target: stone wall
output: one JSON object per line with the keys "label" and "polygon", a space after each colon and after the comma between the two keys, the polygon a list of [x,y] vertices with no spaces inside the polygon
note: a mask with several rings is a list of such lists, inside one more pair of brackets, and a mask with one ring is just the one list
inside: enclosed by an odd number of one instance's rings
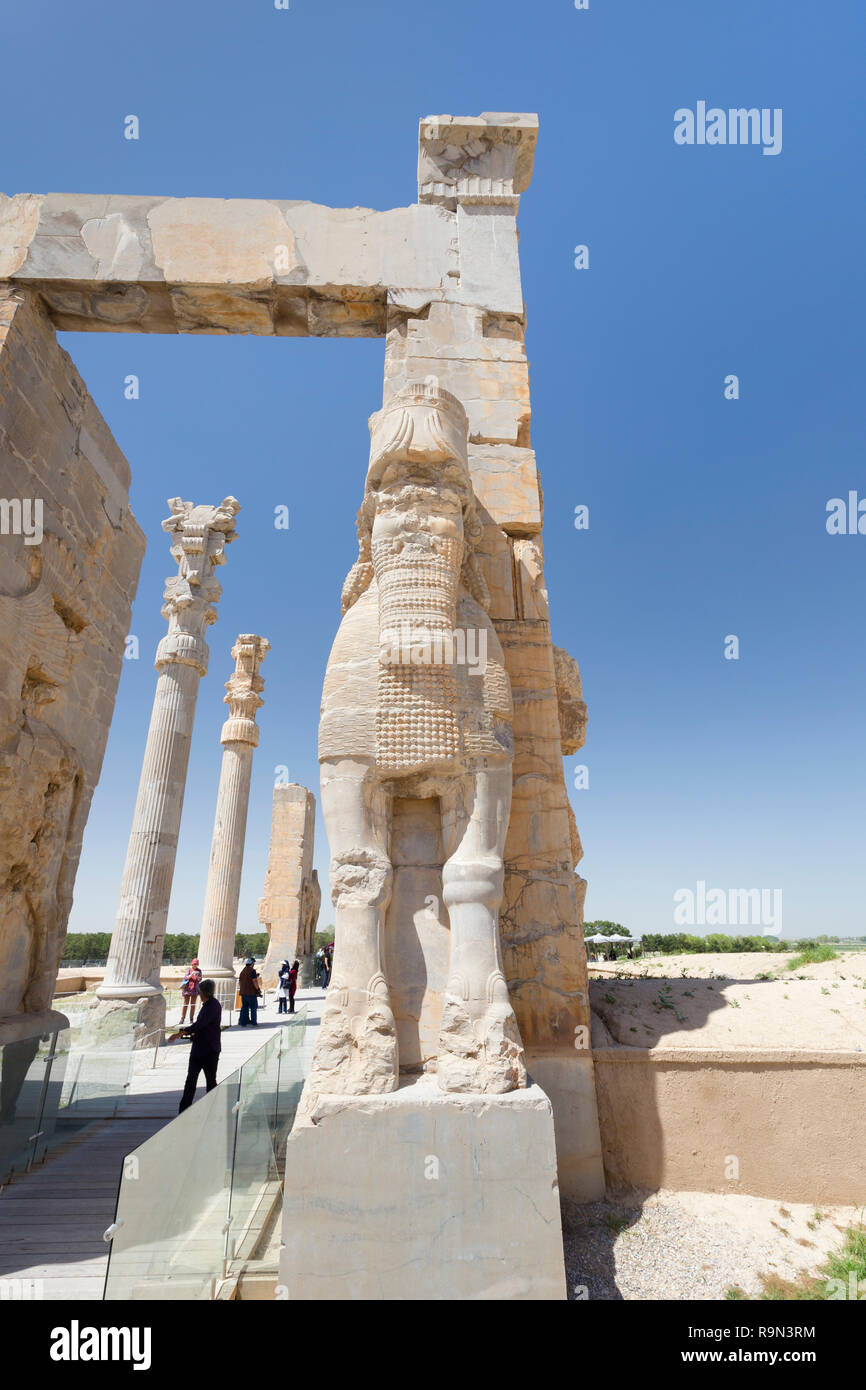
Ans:
{"label": "stone wall", "polygon": [[42,538],[17,534],[15,509],[3,508],[0,539],[0,1018],[46,1011],[52,998],[89,805],[101,768],[145,541],[129,507],[130,469],[68,355],[61,349],[37,295],[0,287],[0,493],[4,502],[42,502]]}
{"label": "stone wall", "polygon": [[624,1194],[664,1189],[743,1194],[796,1203],[863,1204],[866,1200],[866,1107],[862,1104],[866,1077],[866,1056],[856,1053],[740,1049],[727,1051],[617,1047],[593,1050],[605,1171],[610,1192]]}

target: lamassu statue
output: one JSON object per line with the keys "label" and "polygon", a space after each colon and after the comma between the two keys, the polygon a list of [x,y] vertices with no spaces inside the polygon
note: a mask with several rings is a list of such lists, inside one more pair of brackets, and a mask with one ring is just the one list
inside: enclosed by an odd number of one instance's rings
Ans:
{"label": "lamassu statue", "polygon": [[393,878],[390,846],[393,802],[397,798],[438,798],[443,833],[442,894],[450,925],[450,966],[442,1004],[436,1071],[440,1088],[450,1092],[505,1092],[526,1085],[523,1049],[502,968],[497,921],[504,882],[503,853],[511,805],[513,744],[511,689],[497,637],[486,611],[487,591],[472,550],[481,530],[467,462],[468,419],[460,402],[432,379],[408,383],[371,421],[371,454],[363,503],[358,518],[359,556],[343,588],[343,618],[327,664],[319,732],[322,807],[331,849],[331,882],[335,914],[335,967],[309,1081],[313,1090],[358,1094],[393,1091],[399,1079],[398,1039],[384,964],[383,931]]}

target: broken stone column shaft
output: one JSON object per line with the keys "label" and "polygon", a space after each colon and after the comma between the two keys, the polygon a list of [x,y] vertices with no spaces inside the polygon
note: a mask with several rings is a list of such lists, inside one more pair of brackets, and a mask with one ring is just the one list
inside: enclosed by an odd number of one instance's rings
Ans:
{"label": "broken stone column shaft", "polygon": [[315,928],[320,902],[320,891],[313,861],[316,801],[313,793],[298,783],[276,785],[273,796],[273,814],[268,865],[263,896],[258,903],[259,921],[266,926],[269,936],[269,945],[262,971],[265,983],[269,988],[277,983],[280,962],[285,958],[291,962],[297,953],[306,968],[301,973],[306,984],[310,977]]}

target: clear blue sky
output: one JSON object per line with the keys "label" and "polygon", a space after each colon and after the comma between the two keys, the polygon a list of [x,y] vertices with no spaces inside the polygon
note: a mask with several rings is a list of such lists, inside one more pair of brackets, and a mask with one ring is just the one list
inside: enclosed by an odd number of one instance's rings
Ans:
{"label": "clear blue sky", "polygon": [[[863,406],[864,230],[862,69],[866,11],[860,0],[592,1],[584,14],[568,0],[420,5],[294,0],[286,13],[265,0],[149,0],[148,4],[6,0],[0,27],[5,57],[1,190],[272,197],[385,208],[414,202],[418,118],[431,112],[538,111],[541,125],[534,180],[520,207],[521,253],[533,395],[533,437],[546,495],[545,540],[554,640],[579,658],[590,715],[588,744],[577,760],[589,766],[590,789],[571,792],[585,846],[588,917],[617,919],[636,932],[672,930],[673,892],[704,879],[712,888],[782,888],[785,933],[864,932],[864,536],[829,537],[824,526],[827,499],[866,489]],[[95,796],[76,888],[71,930],[111,930],[155,682],[151,656],[165,625],[158,613],[169,553],[160,525],[169,495],[214,502],[231,491],[243,505],[226,569],[208,676],[201,686],[169,930],[199,930],[220,761],[221,700],[235,634],[254,629],[271,639],[254,775],[239,928],[254,930],[266,862],[274,765],[317,790],[316,731],[322,674],[339,614],[339,588],[354,557],[353,522],[366,471],[367,415],[380,404],[383,342],[67,334],[61,335],[133,468],[133,508],[149,540],[132,621],[143,659],[125,664],[101,783]],[[772,158],[751,147],[677,147],[673,111],[697,104],[783,108],[783,153]],[[273,530],[273,506],[290,506],[291,531]],[[140,116],[141,140],[123,140],[123,117]],[[727,633],[740,636],[740,661],[722,659]],[[723,399],[725,374],[740,376],[741,399]],[[126,374],[141,377],[141,400],[124,400]],[[590,269],[573,269],[575,244],[590,245]],[[577,503],[590,505],[590,531],[572,526]],[[316,861],[324,881],[328,854],[320,820]]]}

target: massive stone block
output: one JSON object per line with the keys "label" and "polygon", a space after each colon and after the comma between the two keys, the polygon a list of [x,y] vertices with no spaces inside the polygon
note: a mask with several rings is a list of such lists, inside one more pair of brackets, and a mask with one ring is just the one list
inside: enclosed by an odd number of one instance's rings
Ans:
{"label": "massive stone block", "polygon": [[0,198],[0,277],[40,291],[59,328],[110,332],[233,333],[286,336],[382,336],[388,290],[397,285],[411,297],[450,293],[457,281],[457,216],[439,207],[418,205],[382,212],[364,208],[338,209],[287,200],[24,194]]}
{"label": "massive stone block", "polygon": [[287,1143],[283,1249],[279,1279],[290,1299],[437,1301],[488,1300],[564,1300],[565,1282],[552,1117],[549,1100],[537,1085],[500,1095],[444,1095],[429,1076],[386,1095],[360,1097],[319,1095],[310,1114],[300,1115]]}
{"label": "massive stone block", "polygon": [[[145,541],[128,505],[129,467],[68,355],[61,349],[37,295],[0,287],[0,726],[0,1017],[43,1014],[50,1004],[65,935],[84,826],[101,767]],[[41,524],[23,535],[21,527],[41,516]]]}

